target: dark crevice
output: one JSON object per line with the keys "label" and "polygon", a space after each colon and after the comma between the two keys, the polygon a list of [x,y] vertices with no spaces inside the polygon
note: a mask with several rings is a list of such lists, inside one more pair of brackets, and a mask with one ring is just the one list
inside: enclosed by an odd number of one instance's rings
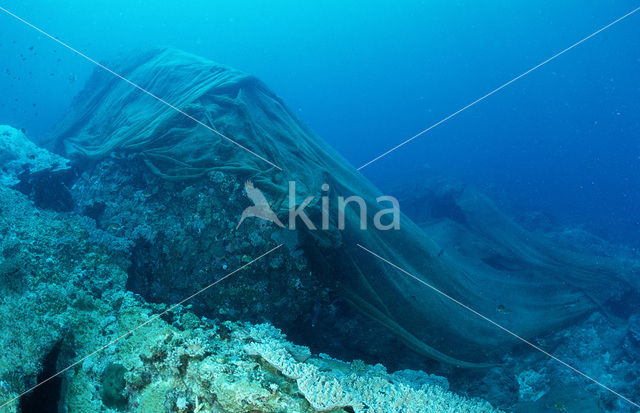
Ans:
{"label": "dark crevice", "polygon": [[127,277],[126,288],[128,290],[141,295],[145,299],[150,300],[150,284],[153,273],[153,267],[150,258],[151,244],[147,241],[140,239],[138,239],[131,251],[131,263],[127,270],[128,278]]}
{"label": "dark crevice", "polygon": [[86,216],[95,220],[99,228],[101,228],[100,221],[106,209],[106,203],[99,201],[95,201],[90,204],[85,206],[82,211],[81,215]]}
{"label": "dark crevice", "polygon": [[49,379],[57,373],[56,367],[59,354],[60,354],[61,342],[58,342],[42,360],[42,370],[37,377],[37,384],[40,385],[33,390],[20,397],[19,408],[22,413],[57,413],[59,410],[59,404],[62,386],[62,377],[56,377]]}
{"label": "dark crevice", "polygon": [[52,168],[34,172],[26,170],[17,177],[21,181],[13,188],[28,196],[38,208],[48,209],[60,212],[67,212],[73,209],[74,203],[70,192],[68,188],[72,184],[76,177],[75,171],[71,168],[63,169],[56,169]]}

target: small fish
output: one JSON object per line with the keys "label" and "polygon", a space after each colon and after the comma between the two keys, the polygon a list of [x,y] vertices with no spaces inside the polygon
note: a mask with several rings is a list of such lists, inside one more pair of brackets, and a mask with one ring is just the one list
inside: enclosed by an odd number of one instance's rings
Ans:
{"label": "small fish", "polygon": [[564,403],[558,401],[554,403],[554,407],[558,410],[564,412],[566,411],[566,407]]}
{"label": "small fish", "polygon": [[504,305],[500,304],[497,308],[497,311],[504,314],[509,314],[510,312]]}

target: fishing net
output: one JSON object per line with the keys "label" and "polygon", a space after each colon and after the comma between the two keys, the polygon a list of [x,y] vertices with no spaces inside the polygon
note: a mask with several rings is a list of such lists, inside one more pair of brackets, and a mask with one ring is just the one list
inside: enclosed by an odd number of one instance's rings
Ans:
{"label": "fishing net", "polygon": [[[337,196],[359,195],[366,201],[369,229],[361,231],[358,206],[352,202],[347,208],[345,230],[337,230],[337,213],[330,212],[330,230],[311,230],[298,221],[297,238],[316,276],[321,277],[354,306],[389,329],[413,349],[439,361],[470,367],[496,360],[516,339],[454,301],[461,302],[527,339],[546,334],[598,308],[605,308],[627,288],[620,275],[624,268],[613,260],[597,259],[559,249],[522,229],[493,206],[486,198],[472,192],[455,193],[448,208],[456,213],[441,216],[422,228],[402,215],[399,230],[376,230],[370,219],[389,204],[376,202],[381,192],[299,120],[267,86],[256,78],[196,56],[172,49],[158,49],[125,58],[114,66],[117,72],[171,105],[282,168],[280,170],[126,82],[100,69],[95,72],[55,132],[52,144],[57,151],[81,163],[90,164],[110,156],[140,155],[153,172],[171,181],[194,181],[213,171],[223,171],[251,181],[273,201],[273,209],[281,218],[288,215],[288,181],[296,181],[297,204],[308,196],[316,196],[304,211],[319,228],[322,214],[321,195],[327,195],[332,209],[338,205]],[[446,297],[360,248],[358,243],[447,295]],[[324,182],[330,186],[328,191],[320,190]]]}

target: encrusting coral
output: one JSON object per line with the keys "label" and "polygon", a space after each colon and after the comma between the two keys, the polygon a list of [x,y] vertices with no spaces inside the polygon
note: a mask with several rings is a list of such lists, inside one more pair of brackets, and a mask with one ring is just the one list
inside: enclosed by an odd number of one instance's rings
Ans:
{"label": "encrusting coral", "polygon": [[[403,381],[403,375],[388,374],[382,365],[371,366],[340,362],[325,355],[303,360],[295,359],[300,350],[286,341],[279,331],[269,326],[255,326],[250,331],[259,327],[270,334],[260,334],[260,339],[245,346],[245,350],[249,355],[259,356],[285,376],[296,381],[298,388],[315,410],[324,411],[348,407],[352,408],[355,412],[434,412],[496,412],[487,401],[469,400],[458,396],[446,390],[441,379],[431,376],[432,380],[428,383],[414,383]],[[249,337],[256,336],[249,333]]]}

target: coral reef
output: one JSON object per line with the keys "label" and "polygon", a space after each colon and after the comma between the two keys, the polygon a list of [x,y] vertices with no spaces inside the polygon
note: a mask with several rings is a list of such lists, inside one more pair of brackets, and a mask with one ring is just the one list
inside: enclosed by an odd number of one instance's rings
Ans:
{"label": "coral reef", "polygon": [[[298,388],[315,410],[324,411],[348,407],[359,413],[368,412],[496,412],[487,401],[470,400],[454,395],[446,390],[446,380],[417,372],[404,371],[388,375],[383,365],[368,366],[363,363],[345,363],[325,355],[313,359],[307,355],[300,358],[300,350],[292,347],[278,332],[273,330],[268,336],[260,333],[260,340],[245,345],[245,351],[251,355],[259,356],[285,376],[296,381]],[[420,377],[415,381],[411,381],[411,377]]]}
{"label": "coral reef", "polygon": [[[389,375],[382,366],[371,366],[359,361],[344,363],[326,356],[313,356],[309,349],[289,343],[280,331],[268,324],[216,320],[195,315],[189,305],[175,307],[168,313],[166,304],[149,302],[127,288],[130,258],[121,246],[127,245],[129,239],[119,239],[118,234],[100,236],[101,230],[85,216],[40,208],[24,194],[5,185],[0,185],[0,324],[6,328],[0,340],[0,404],[2,413],[26,411],[110,412],[215,412],[219,413],[274,412],[314,412],[316,407],[342,413],[371,406],[367,411],[451,411],[495,411],[485,402],[465,399],[446,390],[446,379],[419,372],[405,371]],[[314,381],[290,377],[263,360],[270,354],[261,345],[283,356],[279,361],[324,378],[327,385],[319,387]],[[292,251],[283,249],[264,260],[255,272],[246,271],[251,277],[270,269],[285,271],[280,254],[291,255]],[[330,386],[336,379],[350,403],[337,402],[335,390]],[[244,259],[227,263],[229,271]],[[44,383],[54,372],[62,372],[54,379]],[[322,402],[325,397],[334,397],[335,403]],[[33,392],[18,396],[39,383]],[[391,407],[400,402],[405,409]]]}

